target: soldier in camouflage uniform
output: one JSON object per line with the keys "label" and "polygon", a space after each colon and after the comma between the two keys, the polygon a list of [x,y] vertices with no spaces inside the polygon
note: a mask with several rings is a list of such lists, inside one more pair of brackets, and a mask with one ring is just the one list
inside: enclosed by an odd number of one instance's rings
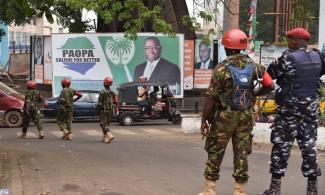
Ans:
{"label": "soldier in camouflage uniform", "polygon": [[[59,127],[60,131],[62,131],[63,135],[62,139],[68,140],[72,140],[71,133],[71,126],[73,114],[73,102],[76,101],[81,98],[81,94],[77,91],[74,90],[70,88],[71,81],[67,78],[64,78],[61,82],[62,88],[63,88],[60,93],[59,100],[58,98],[59,109],[57,115],[57,123]],[[74,100],[73,99],[74,95],[78,97]]]}
{"label": "soldier in camouflage uniform", "polygon": [[113,141],[114,136],[113,135],[110,131],[109,127],[113,110],[113,104],[117,105],[117,97],[113,91],[111,91],[110,86],[111,86],[113,82],[111,78],[110,77],[106,77],[103,82],[105,89],[102,90],[99,95],[97,107],[97,112],[99,113],[100,119],[100,125],[103,131],[103,137],[102,142],[105,143],[110,143],[112,139]]}
{"label": "soldier in camouflage uniform", "polygon": [[[251,134],[253,127],[253,116],[252,111],[253,99],[253,95],[261,95],[266,94],[275,89],[271,77],[268,75],[263,67],[254,63],[248,56],[240,53],[241,49],[246,49],[247,45],[247,37],[244,32],[238,29],[233,29],[223,35],[222,43],[226,49],[227,59],[215,67],[211,79],[204,105],[202,116],[201,132],[203,136],[206,136],[205,149],[208,154],[207,166],[204,174],[206,179],[206,183],[203,191],[198,195],[216,195],[215,187],[216,182],[219,178],[220,166],[222,162],[226,147],[230,139],[232,139],[234,156],[234,170],[233,175],[235,182],[234,195],[246,195],[244,187],[249,177],[247,173],[248,172],[247,153],[250,149],[251,145]],[[239,71],[245,71],[249,66],[250,70],[248,76],[240,79],[247,84],[247,88],[242,90],[244,91],[240,104],[235,103],[238,99],[234,93],[234,85],[236,77],[231,73],[231,69],[235,68]],[[254,90],[254,80],[258,79],[262,82],[263,87]]]}
{"label": "soldier in camouflage uniform", "polygon": [[281,195],[281,179],[285,174],[291,149],[294,141],[296,139],[302,154],[303,161],[301,167],[303,176],[308,177],[307,195],[317,195],[317,176],[321,176],[321,171],[318,163],[316,150],[317,130],[320,112],[319,107],[319,97],[318,93],[319,87],[319,77],[324,74],[324,67],[321,66],[324,61],[323,55],[317,50],[313,50],[307,49],[307,42],[310,38],[310,34],[303,28],[297,28],[287,32],[288,44],[289,50],[284,51],[282,55],[277,62],[270,64],[267,71],[273,79],[277,79],[276,83],[280,86],[276,91],[276,102],[278,106],[276,118],[271,128],[271,141],[273,145],[271,156],[270,172],[272,175],[271,184],[268,190],[259,194],[266,195]]}
{"label": "soldier in camouflage uniform", "polygon": [[43,139],[44,137],[44,133],[42,129],[42,126],[40,121],[39,112],[38,108],[43,99],[40,94],[36,89],[36,84],[35,82],[30,80],[26,84],[28,90],[26,91],[25,96],[25,102],[23,110],[23,122],[22,133],[20,137],[21,138],[25,138],[26,136],[30,120],[34,120],[33,121],[37,128],[39,133],[39,139]]}

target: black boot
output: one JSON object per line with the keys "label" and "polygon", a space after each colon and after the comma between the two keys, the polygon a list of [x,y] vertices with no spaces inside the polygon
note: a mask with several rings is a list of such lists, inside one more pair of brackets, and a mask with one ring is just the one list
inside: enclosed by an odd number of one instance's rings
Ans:
{"label": "black boot", "polygon": [[264,192],[262,193],[257,194],[259,195],[281,195],[281,179],[277,179],[273,178],[271,180],[270,188]]}
{"label": "black boot", "polygon": [[308,180],[307,193],[307,195],[317,195],[318,189],[318,183],[317,179],[315,180]]}

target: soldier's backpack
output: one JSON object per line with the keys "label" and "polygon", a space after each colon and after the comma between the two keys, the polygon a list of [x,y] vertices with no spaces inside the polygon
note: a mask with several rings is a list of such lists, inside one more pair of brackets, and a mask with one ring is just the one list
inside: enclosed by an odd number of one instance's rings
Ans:
{"label": "soldier's backpack", "polygon": [[248,63],[243,69],[238,69],[235,65],[231,64],[227,65],[228,70],[230,71],[233,82],[232,87],[232,91],[231,98],[229,102],[231,108],[237,110],[243,110],[251,108],[252,100],[252,89],[253,81],[252,83],[253,73],[254,67],[252,63]]}
{"label": "soldier's backpack", "polygon": [[104,98],[102,104],[104,112],[105,111],[111,111],[113,107],[112,95],[112,91],[109,89],[105,89],[104,92]]}

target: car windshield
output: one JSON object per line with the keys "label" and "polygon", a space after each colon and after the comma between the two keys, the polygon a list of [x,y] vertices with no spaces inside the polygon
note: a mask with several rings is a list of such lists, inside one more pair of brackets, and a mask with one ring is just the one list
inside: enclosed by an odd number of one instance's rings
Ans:
{"label": "car windshield", "polygon": [[18,92],[6,85],[4,83],[0,82],[0,89],[5,93],[9,95],[18,94],[20,94]]}

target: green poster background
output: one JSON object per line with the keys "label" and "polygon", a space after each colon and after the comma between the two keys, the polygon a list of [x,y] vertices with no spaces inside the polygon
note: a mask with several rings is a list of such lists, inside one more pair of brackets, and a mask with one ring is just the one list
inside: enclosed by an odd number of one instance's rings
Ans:
{"label": "green poster background", "polygon": [[[177,65],[181,68],[181,64],[180,45],[180,36],[173,37],[163,36],[154,36],[159,39],[162,47],[162,51],[161,56],[165,59]],[[105,46],[108,40],[113,40],[113,36],[98,36],[98,38],[104,53],[109,66],[114,78],[114,82],[117,84],[121,84],[127,82],[129,82],[123,66],[116,65],[110,60],[106,54],[105,50]],[[134,79],[134,71],[136,66],[147,61],[144,56],[144,41],[148,36],[138,36],[137,40],[130,40],[134,42],[135,51],[133,56],[129,63],[126,64],[130,72],[132,79]]]}

